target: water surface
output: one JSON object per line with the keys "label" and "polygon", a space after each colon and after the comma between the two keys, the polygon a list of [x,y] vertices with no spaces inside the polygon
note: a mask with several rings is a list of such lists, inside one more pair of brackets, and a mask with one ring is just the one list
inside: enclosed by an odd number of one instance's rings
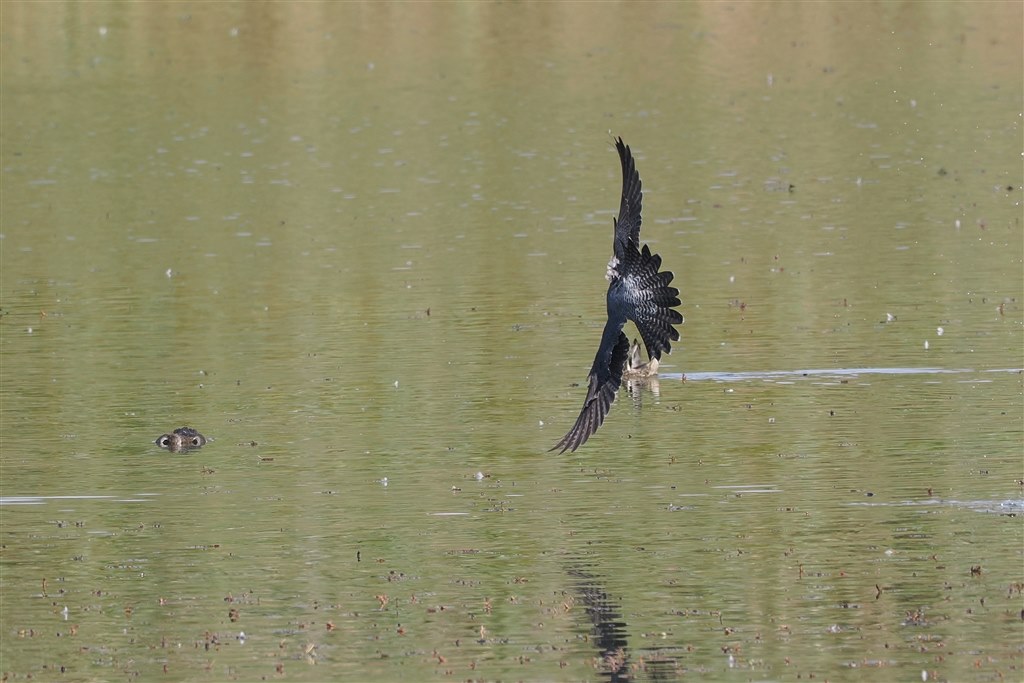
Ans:
{"label": "water surface", "polygon": [[[1021,222],[1022,17],[1020,4],[348,4],[8,3],[2,7],[2,165],[0,319],[0,667],[9,680],[439,679],[1018,680],[1022,662],[1024,238]],[[643,237],[676,275],[687,323],[658,383],[622,391],[605,426],[575,455],[547,453],[576,417],[604,317],[604,275],[620,178],[609,131],[631,144],[645,188]],[[171,455],[152,444],[156,436],[187,423],[213,439],[202,451]]]}

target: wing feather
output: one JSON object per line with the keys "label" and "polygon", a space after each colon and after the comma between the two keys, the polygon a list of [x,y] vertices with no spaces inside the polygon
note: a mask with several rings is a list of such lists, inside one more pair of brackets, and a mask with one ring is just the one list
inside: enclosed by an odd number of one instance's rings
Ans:
{"label": "wing feather", "polygon": [[618,337],[613,347],[609,340],[614,338],[609,332],[614,323],[609,321],[588,379],[588,392],[580,413],[574,425],[552,449],[563,453],[567,450],[573,452],[585,443],[599,428],[607,415],[619,389],[629,350],[628,338],[621,330],[621,322],[617,328]]}
{"label": "wing feather", "polygon": [[620,157],[623,178],[619,212],[618,216],[614,223],[615,231],[614,252],[617,257],[622,258],[620,251],[630,239],[635,244],[639,244],[639,234],[642,221],[642,184],[630,149],[619,136],[616,141],[616,148]]}
{"label": "wing feather", "polygon": [[643,339],[649,358],[660,360],[662,353],[671,351],[671,342],[679,340],[679,334],[674,326],[683,323],[683,316],[672,307],[681,305],[678,289],[669,285],[675,276],[669,271],[659,271],[661,257],[652,253],[646,244],[639,251],[633,243],[627,245],[620,267],[621,279],[614,294],[626,317],[634,321]]}

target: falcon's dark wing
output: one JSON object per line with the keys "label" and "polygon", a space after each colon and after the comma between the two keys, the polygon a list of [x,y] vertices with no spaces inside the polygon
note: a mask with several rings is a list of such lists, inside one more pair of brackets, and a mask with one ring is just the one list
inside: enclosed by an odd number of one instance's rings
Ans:
{"label": "falcon's dark wing", "polygon": [[672,326],[683,323],[682,315],[672,308],[681,304],[678,290],[670,285],[674,277],[672,271],[659,271],[662,257],[652,253],[646,243],[639,252],[632,242],[625,248],[618,269],[620,280],[612,283],[609,293],[609,305],[620,309],[622,314],[634,321],[643,339],[649,358],[660,359],[662,352],[671,352],[671,342],[679,340],[679,332]]}
{"label": "falcon's dark wing", "polygon": [[620,157],[623,179],[619,213],[618,218],[614,220],[615,233],[614,248],[615,256],[622,260],[622,251],[629,239],[635,245],[639,244],[639,235],[641,224],[642,201],[641,182],[629,146],[625,145],[620,137],[616,141],[616,148]]}
{"label": "falcon's dark wing", "polygon": [[604,331],[601,344],[588,378],[588,392],[580,413],[573,427],[551,450],[558,450],[563,454],[566,450],[574,451],[585,443],[590,436],[601,426],[619,389],[629,350],[628,338],[621,330],[624,320],[614,321],[609,318]]}

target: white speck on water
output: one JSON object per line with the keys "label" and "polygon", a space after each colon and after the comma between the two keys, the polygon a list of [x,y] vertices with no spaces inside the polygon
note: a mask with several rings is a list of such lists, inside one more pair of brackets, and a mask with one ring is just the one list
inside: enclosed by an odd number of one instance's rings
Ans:
{"label": "white speck on water", "polygon": [[98,34],[103,37],[107,36],[108,32],[108,27],[104,26],[100,26],[98,29]]}
{"label": "white speck on water", "polygon": [[65,621],[68,620],[69,614],[69,610],[67,606],[65,605],[62,610],[61,612],[62,616]]}
{"label": "white speck on water", "polygon": [[397,389],[399,385],[399,381],[397,380],[395,380],[393,384],[393,386]]}
{"label": "white speck on water", "polygon": [[543,420],[539,420],[539,426],[542,427],[544,426],[544,422]]}
{"label": "white speck on water", "polygon": [[165,274],[167,278],[171,278],[173,276],[173,272],[171,268],[168,268],[165,272]]}
{"label": "white speck on water", "polygon": [[729,283],[731,284],[735,282],[735,277],[734,275],[730,275],[729,278]]}
{"label": "white speck on water", "polygon": [[929,343],[926,339],[924,342],[924,349],[927,350],[929,349]]}
{"label": "white speck on water", "polygon": [[938,336],[942,336],[944,333],[944,329],[942,326],[938,326],[936,331]]}
{"label": "white speck on water", "polygon": [[959,230],[961,227],[961,221],[958,219],[956,219],[954,223],[955,227],[955,228]]}
{"label": "white speck on water", "polygon": [[380,484],[384,487],[387,487],[389,482],[388,477],[384,477],[376,481]]}
{"label": "white speck on water", "polygon": [[477,481],[482,481],[485,477],[484,473],[480,471],[478,471],[474,476]]}
{"label": "white speck on water", "polygon": [[[239,34],[239,29],[236,27],[232,27],[229,31],[229,36],[233,38],[238,36]],[[244,635],[243,633],[243,637],[244,639]]]}
{"label": "white speck on water", "polygon": [[235,637],[240,641],[243,645],[246,639],[246,634],[243,632],[239,632],[239,634]]}
{"label": "white speck on water", "polygon": [[34,330],[33,329],[32,327],[28,327],[26,331],[27,331],[28,334],[32,334]]}
{"label": "white speck on water", "polygon": [[892,314],[887,312],[886,315],[886,322],[893,322],[896,320],[896,316]]}

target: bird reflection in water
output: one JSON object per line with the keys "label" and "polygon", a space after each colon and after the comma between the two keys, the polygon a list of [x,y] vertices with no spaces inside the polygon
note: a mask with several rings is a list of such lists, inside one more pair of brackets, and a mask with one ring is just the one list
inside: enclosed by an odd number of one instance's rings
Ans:
{"label": "bird reflection in water", "polygon": [[618,600],[608,595],[600,577],[586,570],[579,564],[574,564],[566,572],[574,579],[573,588],[584,606],[591,623],[592,642],[597,646],[602,675],[614,683],[633,681],[678,681],[683,673],[680,663],[673,657],[663,655],[656,650],[645,650],[634,657],[628,646],[627,625],[623,618]]}

